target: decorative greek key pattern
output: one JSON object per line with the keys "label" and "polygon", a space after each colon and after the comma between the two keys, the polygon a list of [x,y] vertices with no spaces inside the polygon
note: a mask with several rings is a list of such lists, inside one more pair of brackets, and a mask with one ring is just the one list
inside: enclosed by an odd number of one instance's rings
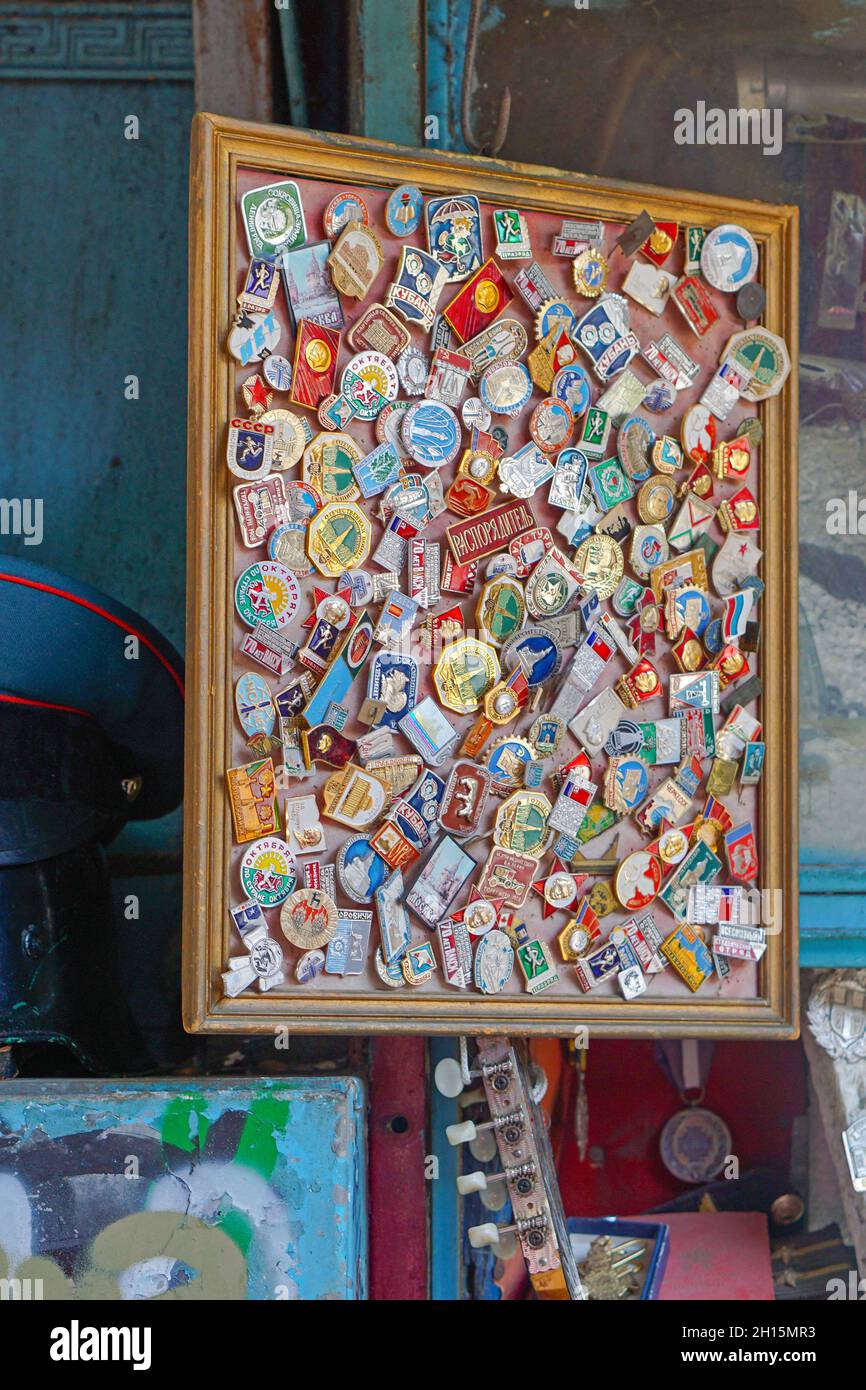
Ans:
{"label": "decorative greek key pattern", "polygon": [[21,5],[0,4],[0,79],[151,79],[191,81],[194,73],[191,7],[187,0],[178,3],[138,4],[81,4],[41,3]]}

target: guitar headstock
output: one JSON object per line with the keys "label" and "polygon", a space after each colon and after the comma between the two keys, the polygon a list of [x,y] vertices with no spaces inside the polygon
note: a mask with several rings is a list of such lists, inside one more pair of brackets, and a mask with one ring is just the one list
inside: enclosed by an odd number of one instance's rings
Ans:
{"label": "guitar headstock", "polygon": [[444,1094],[457,1097],[465,1086],[480,1082],[491,1118],[479,1124],[469,1120],[447,1127],[447,1137],[452,1146],[470,1142],[485,1132],[493,1133],[502,1171],[494,1175],[480,1171],[458,1176],[457,1187],[462,1196],[482,1190],[496,1182],[505,1184],[513,1212],[513,1224],[499,1227],[492,1221],[468,1228],[469,1241],[474,1247],[497,1246],[504,1235],[513,1233],[518,1238],[535,1293],[542,1299],[581,1300],[585,1297],[569,1240],[545,1120],[533,1096],[525,1044],[500,1036],[474,1038],[476,1053],[473,1066],[462,1070],[456,1061],[443,1062],[436,1068],[436,1084]]}

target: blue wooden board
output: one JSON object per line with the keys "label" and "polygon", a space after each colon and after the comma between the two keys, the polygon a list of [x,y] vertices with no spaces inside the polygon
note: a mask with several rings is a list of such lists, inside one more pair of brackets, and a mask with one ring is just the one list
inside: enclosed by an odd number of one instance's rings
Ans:
{"label": "blue wooden board", "polygon": [[366,1296],[365,1088],[355,1077],[295,1078],[285,1080],[110,1082],[4,1083],[0,1089],[0,1279],[18,1279],[31,1296],[52,1299],[358,1300]]}

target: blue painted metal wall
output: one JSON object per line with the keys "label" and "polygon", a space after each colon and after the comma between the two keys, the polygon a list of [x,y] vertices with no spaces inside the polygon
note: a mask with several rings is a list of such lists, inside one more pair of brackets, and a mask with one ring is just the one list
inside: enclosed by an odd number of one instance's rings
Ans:
{"label": "blue painted metal wall", "polygon": [[0,1278],[42,1279],[44,1298],[81,1299],[167,1298],[171,1299],[356,1300],[366,1296],[365,1089],[357,1078],[160,1082],[116,1085],[104,1082],[4,1083],[0,1089]]}

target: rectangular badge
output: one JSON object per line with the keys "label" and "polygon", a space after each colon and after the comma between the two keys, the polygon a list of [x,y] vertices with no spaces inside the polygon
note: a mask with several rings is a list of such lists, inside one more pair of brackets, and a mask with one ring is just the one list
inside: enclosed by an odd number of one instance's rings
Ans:
{"label": "rectangular badge", "polygon": [[446,533],[450,549],[456,561],[463,566],[493,554],[507,547],[512,538],[536,526],[536,520],[531,509],[523,499],[500,505],[476,518],[469,518],[447,528]]}

